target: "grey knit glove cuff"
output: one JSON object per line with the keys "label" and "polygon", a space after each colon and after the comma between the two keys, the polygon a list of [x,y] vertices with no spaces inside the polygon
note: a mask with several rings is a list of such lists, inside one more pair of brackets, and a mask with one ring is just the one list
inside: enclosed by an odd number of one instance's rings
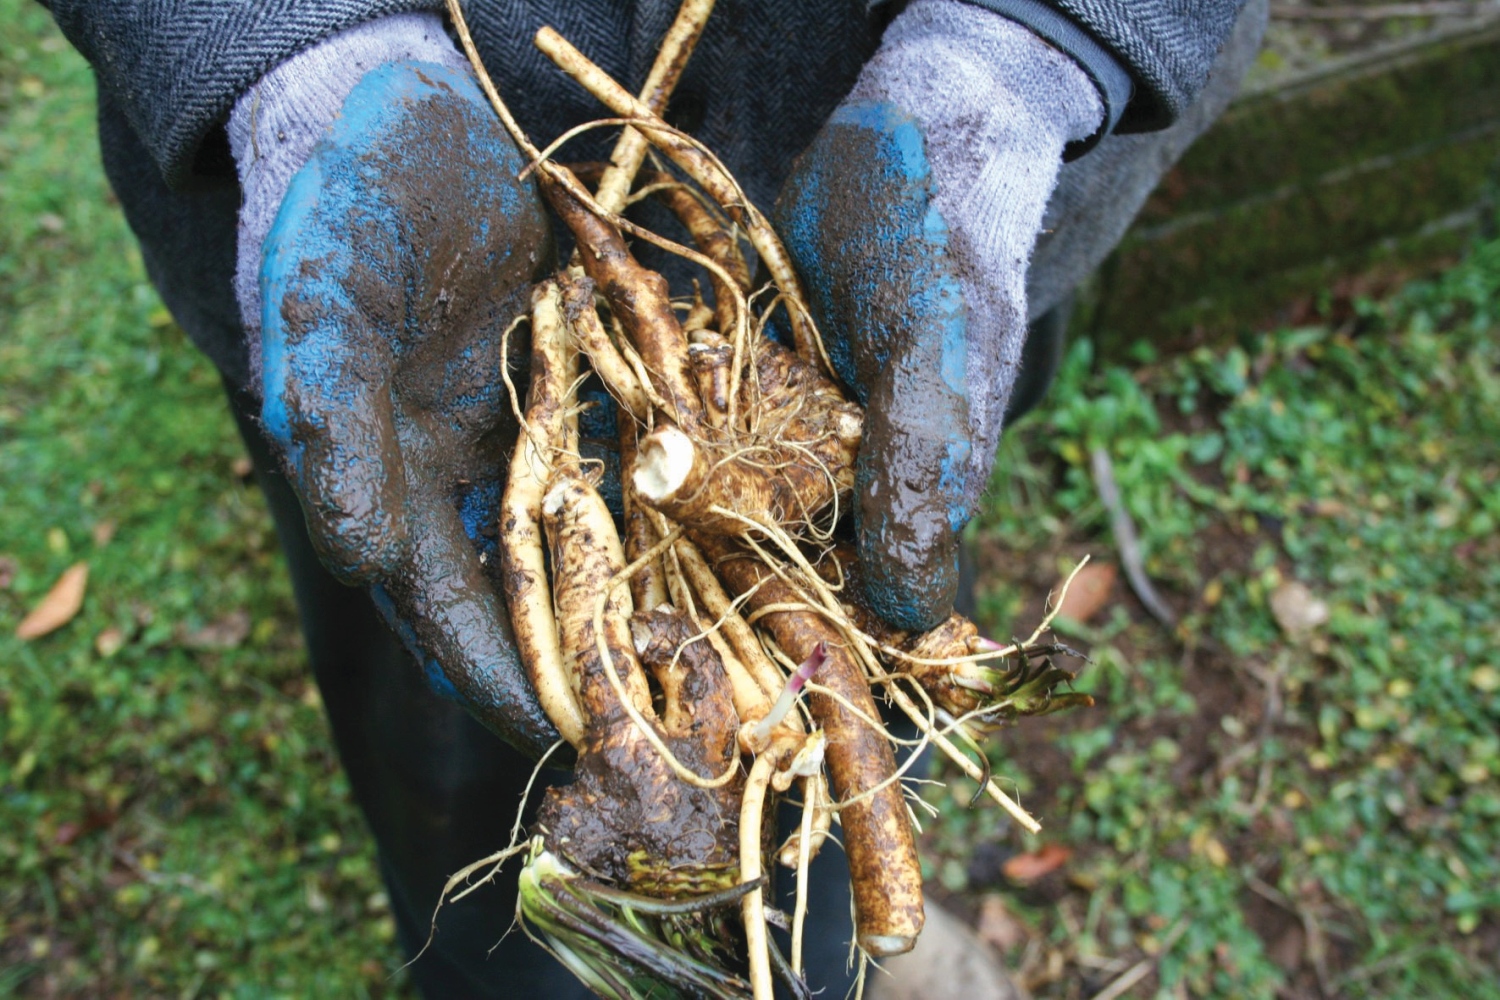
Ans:
{"label": "grey knit glove cuff", "polygon": [[1104,109],[1097,87],[1079,65],[1023,26],[982,8],[956,0],[914,0],[887,30],[881,48],[866,66],[848,100],[889,101],[916,119],[925,139],[927,157],[936,185],[936,206],[947,223],[967,308],[968,353],[966,370],[975,468],[968,481],[975,500],[986,484],[1005,409],[1018,369],[1026,328],[1026,271],[1067,143],[1091,137],[1102,124]]}
{"label": "grey knit glove cuff", "polygon": [[234,285],[249,346],[252,386],[259,388],[261,366],[259,277],[263,244],[294,174],[306,163],[315,145],[325,135],[353,87],[369,71],[386,63],[411,60],[429,62],[466,70],[468,65],[446,34],[442,20],[434,14],[398,14],[359,25],[329,37],[276,66],[239,98],[229,118],[228,133],[243,193],[238,229],[238,256]]}

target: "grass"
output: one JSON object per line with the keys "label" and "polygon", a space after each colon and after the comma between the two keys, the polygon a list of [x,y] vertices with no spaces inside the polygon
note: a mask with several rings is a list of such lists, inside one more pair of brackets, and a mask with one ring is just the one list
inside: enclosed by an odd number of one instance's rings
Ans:
{"label": "grass", "polygon": [[[98,166],[90,73],[34,2],[0,2],[0,332],[0,643],[0,995],[363,996],[394,992],[395,948],[370,843],[352,803],[304,663],[288,584],[262,500],[236,473],[242,452],[212,367],[191,349],[159,304]],[[11,637],[16,622],[66,567],[81,560],[91,567],[87,598],[79,617],[55,634],[26,644]]]}
{"label": "grass", "polygon": [[[1087,455],[1106,447],[1143,538],[1147,568],[1183,620],[1172,634],[1149,621],[1120,583],[1104,612],[1062,629],[1093,658],[1079,686],[1100,696],[1099,709],[1025,723],[991,746],[997,770],[1015,780],[1047,829],[1029,842],[942,798],[943,816],[928,832],[933,885],[997,936],[1009,928],[1009,961],[1042,997],[1087,997],[1139,966],[1138,996],[1500,996],[1500,866],[1492,835],[1500,816],[1500,452],[1499,242],[1485,244],[1443,276],[1384,303],[1360,303],[1348,323],[1272,333],[1185,357],[1106,365],[1076,344],[1050,405],[1007,436],[992,502],[974,532],[988,570],[987,613],[1000,635],[1036,619],[1040,596],[1082,552],[1114,558]],[[0,2],[0,445],[0,995],[373,996],[404,991],[370,842],[350,801],[302,655],[284,570],[259,496],[243,481],[242,454],[213,372],[161,310],[96,163],[89,73],[35,3]],[[66,567],[82,560],[92,573],[82,614],[55,634],[23,644],[12,628]],[[1306,585],[1330,609],[1327,623],[1293,636],[1278,627],[1268,604],[1292,580]],[[1008,857],[1045,844],[1073,852],[1057,871],[1023,885],[1003,875]]]}
{"label": "grass", "polygon": [[[1500,241],[1490,241],[1437,280],[1413,285],[1386,303],[1357,302],[1348,322],[1250,337],[1236,346],[1125,366],[1096,363],[1086,342],[1075,344],[1049,406],[1016,428],[1005,445],[991,506],[975,531],[992,583],[984,605],[1000,635],[1035,620],[1038,595],[1082,552],[1116,558],[1087,459],[1093,448],[1109,449],[1121,491],[1142,535],[1146,567],[1183,618],[1173,634],[1151,621],[1121,583],[1098,621],[1064,624],[1063,633],[1092,651],[1079,685],[1100,695],[1101,708],[1009,731],[992,746],[997,770],[1015,778],[1051,828],[1035,842],[1067,846],[1073,859],[1055,874],[1025,886],[1003,877],[1004,842],[952,809],[931,835],[947,889],[1026,928],[1010,958],[1028,968],[1039,996],[1090,996],[1143,958],[1155,969],[1137,995],[1270,996],[1500,997],[1500,861],[1494,833],[1500,814],[1500,383]],[[1327,606],[1327,622],[1304,632],[1281,628],[1270,604],[1296,580]]]}

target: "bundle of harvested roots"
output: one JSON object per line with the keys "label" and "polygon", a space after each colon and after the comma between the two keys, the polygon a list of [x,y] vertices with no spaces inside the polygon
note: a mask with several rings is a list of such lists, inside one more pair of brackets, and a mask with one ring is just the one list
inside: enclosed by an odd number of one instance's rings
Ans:
{"label": "bundle of harvested roots", "polygon": [[[578,758],[575,782],[547,792],[530,838],[454,876],[455,890],[478,868],[524,852],[519,910],[523,924],[603,997],[692,996],[770,998],[778,978],[794,995],[808,995],[800,973],[809,863],[838,821],[850,865],[858,948],[873,959],[907,951],[923,926],[921,876],[908,804],[897,761],[875,694],[913,722],[920,746],[936,745],[1027,830],[1038,824],[991,780],[975,735],[1003,721],[1088,701],[1054,689],[1071,679],[1037,642],[992,643],[959,617],[917,637],[890,629],[857,603],[856,567],[831,533],[852,486],[863,416],[833,377],[786,251],[713,154],[659,118],[713,2],[686,0],[638,99],[548,28],[535,44],[617,116],[601,123],[624,128],[609,164],[567,168],[543,151],[520,130],[481,66],[455,0],[449,10],[487,94],[531,164],[544,195],[577,241],[571,263],[534,290],[530,315],[531,367],[524,407],[512,385],[522,429],[511,462],[502,513],[505,595],[519,649],[541,703]],[[598,469],[578,455],[578,387],[592,374],[617,405],[625,512],[620,529],[597,489]],[[790,955],[783,956],[767,934],[768,824],[782,795],[801,801],[801,827],[773,856],[797,874]],[[665,279],[633,257],[626,235],[685,256],[706,271],[714,297],[672,296]],[[654,197],[681,221],[697,248],[682,246],[621,217],[627,204]],[[744,242],[773,279],[768,289],[753,290]],[[794,348],[765,335],[778,309],[785,315]]]}

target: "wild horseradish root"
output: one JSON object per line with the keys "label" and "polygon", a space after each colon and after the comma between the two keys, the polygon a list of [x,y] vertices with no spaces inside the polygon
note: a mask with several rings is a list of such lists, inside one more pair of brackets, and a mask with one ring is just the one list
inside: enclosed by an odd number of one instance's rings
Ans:
{"label": "wild horseradish root", "polygon": [[[480,81],[577,247],[570,262],[533,291],[530,313],[508,335],[530,337],[530,380],[524,394],[510,386],[520,425],[502,502],[503,588],[518,648],[541,704],[578,756],[573,783],[546,792],[529,837],[516,827],[509,847],[453,876],[446,898],[472,891],[469,876],[522,854],[519,920],[587,985],[604,997],[771,997],[778,983],[792,996],[809,996],[801,958],[809,910],[808,863],[837,832],[850,863],[857,948],[875,959],[911,949],[923,926],[922,878],[904,772],[880,712],[890,706],[916,726],[918,750],[935,745],[1027,830],[1038,824],[991,780],[976,738],[990,726],[1088,701],[1057,689],[1073,677],[1050,659],[1067,649],[1039,644],[1046,622],[1025,643],[993,644],[961,617],[915,637],[892,629],[859,604],[858,567],[833,535],[852,492],[864,415],[833,376],[785,248],[714,155],[659,117],[712,8],[712,0],[686,0],[639,98],[630,94],[549,28],[538,33],[537,45],[617,116],[602,123],[623,130],[609,163],[565,166],[521,132],[478,59],[456,0],[449,11]],[[589,379],[603,385],[617,411],[624,510],[611,513],[598,489],[601,469],[579,455],[579,387]],[[697,264],[708,287],[676,288],[636,259],[629,240],[650,242]],[[693,247],[642,228],[623,217],[629,203],[655,198],[677,219]],[[771,859],[796,872],[796,904],[790,916],[770,911]],[[786,843],[774,842],[776,806],[784,800],[800,807],[801,824]],[[766,929],[771,921],[790,928],[790,952],[783,955]],[[751,251],[772,279],[763,290],[751,287]],[[765,334],[780,311],[794,347]]]}

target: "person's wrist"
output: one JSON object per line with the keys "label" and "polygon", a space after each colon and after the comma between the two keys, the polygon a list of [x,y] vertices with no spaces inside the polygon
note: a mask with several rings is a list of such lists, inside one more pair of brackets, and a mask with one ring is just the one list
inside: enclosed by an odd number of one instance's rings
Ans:
{"label": "person's wrist", "polygon": [[1135,90],[1134,80],[1125,65],[1069,15],[1046,0],[963,0],[963,2],[988,10],[1027,27],[1053,47],[1073,59],[1093,82],[1103,104],[1103,116],[1099,127],[1089,136],[1069,142],[1064,152],[1064,160],[1077,159],[1091,150],[1107,135],[1113,132],[1131,103]]}
{"label": "person's wrist", "polygon": [[238,99],[226,126],[242,189],[235,285],[242,321],[249,338],[253,373],[259,371],[260,281],[261,249],[293,176],[305,165],[318,141],[325,135],[352,90],[367,73],[384,64],[406,61],[426,62],[466,70],[468,65],[446,34],[442,20],[434,14],[394,14],[344,30],[300,52],[270,70]]}
{"label": "person's wrist", "polygon": [[1105,110],[1096,85],[1080,65],[1023,24],[962,0],[915,0],[889,27],[880,49],[865,68],[848,101],[890,101],[916,119],[926,138],[927,154],[942,188],[945,160],[973,160],[975,155],[994,154],[1002,142],[1050,150],[1093,136],[1102,124]]}

